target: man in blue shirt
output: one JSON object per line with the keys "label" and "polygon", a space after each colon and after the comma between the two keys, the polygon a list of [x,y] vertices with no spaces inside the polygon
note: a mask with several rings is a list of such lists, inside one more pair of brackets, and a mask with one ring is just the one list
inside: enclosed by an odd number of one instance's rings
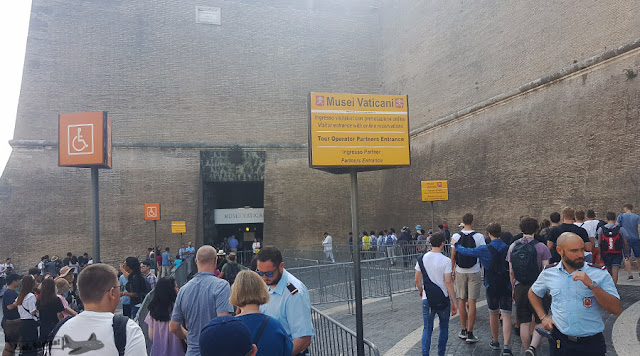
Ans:
{"label": "man in blue shirt", "polygon": [[[461,246],[458,242],[455,246],[456,253],[467,256],[478,257],[485,271],[484,283],[486,290],[487,302],[490,313],[490,326],[492,335],[491,348],[495,350],[500,350],[500,344],[498,340],[500,323],[498,313],[502,313],[504,346],[502,355],[507,356],[512,355],[510,347],[511,329],[512,331],[511,318],[512,307],[511,292],[511,285],[509,280],[508,265],[505,259],[509,246],[501,240],[501,228],[500,224],[494,222],[487,225],[487,231],[491,241],[489,245],[481,245],[474,248],[468,248]],[[493,270],[491,266],[502,267],[500,271]],[[490,283],[495,283],[494,287],[490,289]],[[494,259],[500,259],[500,263],[494,261]]]}
{"label": "man in blue shirt", "polygon": [[[623,207],[623,213],[618,216],[617,221],[617,225],[623,227],[628,234],[627,241],[629,247],[633,252],[634,259],[637,265],[637,259],[640,255],[640,241],[639,237],[640,231],[640,216],[632,212],[633,208],[633,204],[625,204]],[[633,279],[631,272],[631,262],[630,260],[631,256],[630,251],[625,250],[626,257],[625,262],[625,268],[629,275],[628,279]]]}
{"label": "man in blue shirt", "polygon": [[169,325],[170,331],[179,338],[187,341],[187,349],[186,356],[200,356],[199,339],[201,330],[213,319],[219,316],[230,315],[233,309],[229,302],[230,294],[230,288],[228,282],[215,276],[217,262],[216,249],[206,244],[198,250],[195,261],[199,271],[189,282],[179,289]]}
{"label": "man in blue shirt", "polygon": [[[553,355],[604,355],[606,351],[606,344],[603,334],[604,326],[601,309],[615,315],[621,315],[622,309],[619,295],[614,285],[612,277],[605,268],[585,263],[584,252],[584,241],[577,235],[566,231],[557,239],[557,250],[561,257],[561,262],[550,265],[544,269],[529,291],[528,296],[531,303],[544,328],[552,332],[556,347],[552,347]],[[553,316],[547,315],[543,309],[542,298],[549,291],[552,297],[551,311]]]}
{"label": "man in blue shirt", "polygon": [[173,258],[171,256],[169,247],[166,247],[166,251],[162,254],[162,265],[161,269],[160,278],[169,276],[171,272]]}
{"label": "man in blue shirt", "polygon": [[187,274],[191,274],[193,267],[193,263],[195,255],[195,249],[192,245],[192,242],[188,242],[188,245],[185,251],[187,267]]}
{"label": "man in blue shirt", "polygon": [[228,243],[229,246],[231,251],[229,252],[237,252],[237,250],[239,243],[234,234],[229,238]]}
{"label": "man in blue shirt", "polygon": [[293,342],[293,355],[303,356],[308,355],[308,351],[314,331],[311,319],[311,309],[309,293],[305,285],[284,269],[281,252],[276,247],[263,247],[257,255],[257,272],[263,279],[268,286],[270,299],[268,303],[261,306],[260,310],[265,314],[278,320]]}

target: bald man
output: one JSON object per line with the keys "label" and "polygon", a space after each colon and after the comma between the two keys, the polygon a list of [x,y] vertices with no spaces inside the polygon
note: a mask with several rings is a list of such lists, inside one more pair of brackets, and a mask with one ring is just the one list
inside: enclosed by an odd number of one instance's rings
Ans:
{"label": "bald man", "polygon": [[218,316],[229,315],[234,311],[229,302],[230,292],[230,287],[228,282],[215,276],[217,261],[216,251],[212,246],[206,245],[197,250],[195,261],[199,272],[179,290],[169,326],[171,332],[178,337],[187,341],[187,349],[186,356],[200,356],[199,342],[200,332],[211,320]]}
{"label": "bald man", "polygon": [[[574,233],[566,232],[559,236],[556,249],[561,258],[560,262],[548,266],[540,275],[529,291],[529,299],[535,311],[542,322],[544,328],[551,331],[555,341],[556,347],[552,348],[552,355],[604,355],[606,351],[606,343],[603,335],[604,325],[601,314],[601,308],[614,315],[619,315],[622,310],[620,298],[611,276],[604,267],[589,264],[585,264],[584,247],[585,243],[581,237]],[[552,297],[551,311],[553,316],[545,314],[542,303],[542,298],[549,291]]]}

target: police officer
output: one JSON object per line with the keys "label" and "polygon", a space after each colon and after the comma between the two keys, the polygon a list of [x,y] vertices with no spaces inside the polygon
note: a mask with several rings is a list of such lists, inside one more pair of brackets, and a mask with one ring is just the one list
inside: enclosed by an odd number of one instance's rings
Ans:
{"label": "police officer", "polygon": [[257,272],[263,279],[268,286],[270,297],[269,302],[260,307],[261,311],[265,314],[275,318],[281,323],[284,329],[291,338],[293,343],[293,356],[303,356],[308,355],[308,351],[314,331],[311,319],[311,307],[309,294],[306,286],[295,277],[284,269],[284,264],[281,253],[276,247],[263,247],[257,255]]}
{"label": "police officer", "polygon": [[[566,232],[561,234],[557,241],[557,250],[561,257],[561,261],[548,266],[540,275],[529,291],[529,299],[545,329],[552,331],[553,340],[552,355],[604,355],[606,351],[606,343],[603,335],[604,325],[601,314],[602,307],[611,314],[617,315],[621,314],[622,308],[619,295],[613,282],[612,278],[605,268],[590,264],[585,265],[584,248],[584,242],[578,235],[570,232]],[[551,311],[553,315],[546,315],[543,308],[542,298],[548,290],[552,297]]]}

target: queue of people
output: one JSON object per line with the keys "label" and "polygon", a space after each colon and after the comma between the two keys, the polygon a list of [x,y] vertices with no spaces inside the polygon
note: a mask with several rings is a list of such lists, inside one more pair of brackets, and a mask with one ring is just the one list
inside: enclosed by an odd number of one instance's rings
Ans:
{"label": "queue of people", "polygon": [[[543,332],[534,332],[535,328],[547,330],[553,345],[552,355],[604,355],[606,351],[601,310],[618,316],[622,311],[620,297],[616,288],[618,269],[622,266],[623,260],[640,253],[640,217],[632,212],[633,206],[626,203],[622,214],[605,213],[606,222],[596,220],[593,211],[576,211],[569,207],[550,215],[550,221],[540,223],[532,217],[524,216],[519,221],[520,234],[513,236],[502,231],[500,224],[491,222],[486,228],[488,238],[474,229],[474,216],[469,212],[462,217],[461,231],[451,237],[452,251],[450,260],[439,253],[446,237],[440,231],[430,237],[432,250],[421,257],[415,267],[415,282],[423,301],[424,332],[423,337],[423,355],[429,355],[434,316],[440,319],[440,337],[438,343],[438,355],[444,355],[448,336],[449,317],[460,312],[461,331],[458,336],[469,344],[478,342],[474,329],[477,312],[476,305],[481,286],[485,287],[490,318],[491,338],[489,345],[494,350],[502,350],[502,355],[511,355],[511,316],[514,300],[516,328],[525,355],[533,356],[537,354]],[[604,261],[604,266],[592,264],[590,260]],[[500,323],[502,323],[502,346],[499,340]],[[481,277],[480,267],[484,268],[484,282]]]}

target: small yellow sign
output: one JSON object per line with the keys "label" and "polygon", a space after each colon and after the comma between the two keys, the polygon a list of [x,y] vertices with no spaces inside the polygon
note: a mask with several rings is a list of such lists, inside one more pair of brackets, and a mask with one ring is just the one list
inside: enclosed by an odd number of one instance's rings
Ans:
{"label": "small yellow sign", "polygon": [[448,184],[447,180],[439,180],[437,181],[421,181],[421,189],[422,201],[448,201]]}
{"label": "small yellow sign", "polygon": [[171,223],[172,233],[186,233],[186,222],[184,221],[172,221]]}
{"label": "small yellow sign", "polygon": [[406,95],[382,95],[319,93],[310,93],[309,155],[310,154],[310,167],[353,167],[382,166],[410,166],[410,156],[408,104]]}

